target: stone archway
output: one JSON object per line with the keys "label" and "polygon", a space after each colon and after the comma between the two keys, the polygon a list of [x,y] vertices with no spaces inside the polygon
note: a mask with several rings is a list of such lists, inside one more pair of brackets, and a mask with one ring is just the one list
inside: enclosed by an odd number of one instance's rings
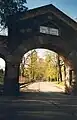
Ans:
{"label": "stone archway", "polygon": [[[73,61],[69,58],[69,54],[71,50],[70,49],[68,46],[67,44],[66,46],[66,43],[62,41],[61,43],[61,39],[58,39],[58,41],[57,41],[57,37],[47,36],[44,35],[43,37],[39,36],[34,36],[31,40],[30,38],[28,42],[25,42],[19,46],[19,50],[15,51],[17,52],[17,58],[15,58],[21,60],[21,59],[24,54],[25,53],[32,49],[41,48],[43,48],[55,51],[56,53],[60,54],[61,57],[62,55],[65,60],[66,63],[67,61],[67,65],[68,64],[72,67],[70,68],[73,69],[75,68],[72,68],[73,66]],[[53,43],[53,39],[51,42],[50,38],[53,38],[55,40],[55,44]],[[32,44],[28,44],[31,43],[32,40],[33,41]],[[60,42],[60,47],[59,45]],[[37,44],[36,42],[37,40]],[[65,47],[64,45],[65,43]]]}
{"label": "stone archway", "polygon": [[[73,64],[75,71],[77,77],[77,62],[76,64],[77,58],[77,54],[76,56],[77,50],[77,44],[76,46],[77,40],[76,41],[77,35],[77,23],[63,13],[58,9],[52,5],[48,5],[42,7],[27,11],[27,12],[22,14],[21,18],[14,23],[13,19],[12,18],[11,25],[17,25],[12,28],[9,27],[9,35],[10,33],[9,40],[8,39],[9,46],[6,48],[9,48],[9,53],[7,57],[6,56],[7,66],[6,64],[7,68],[6,76],[5,78],[7,82],[6,83],[5,91],[7,91],[6,93],[13,94],[11,93],[15,94],[18,89],[18,70],[20,62],[21,59],[24,54],[25,53],[32,49],[37,48],[44,48],[55,51],[56,52],[63,56]],[[42,26],[42,30],[41,28]],[[9,92],[10,90],[10,93]]]}
{"label": "stone archway", "polygon": [[18,73],[19,69],[19,65],[22,58],[24,54],[25,53],[32,49],[40,48],[44,48],[47,49],[52,50],[57,53],[61,55],[62,56],[68,60],[66,61],[70,61],[69,63],[73,64],[74,68],[76,64],[75,63],[73,58],[76,57],[74,54],[71,54],[73,50],[69,45],[68,42],[64,41],[59,37],[49,35],[45,35],[41,34],[43,35],[34,36],[30,38],[25,41],[22,42],[22,44],[20,44],[16,50],[9,56],[8,55],[7,67],[6,80],[7,82],[5,84],[5,94],[13,95],[17,93],[18,94],[19,89],[18,80],[19,74],[18,76],[19,72]]}
{"label": "stone archway", "polygon": [[[51,49],[51,50],[48,49],[44,49],[43,47],[41,48],[34,49],[36,48],[33,49],[35,50],[38,56],[38,53],[37,49],[40,50],[40,49],[44,51],[45,50],[53,52],[52,53],[54,53],[55,56],[56,54],[56,58],[53,60],[57,59],[56,60],[58,59],[57,57],[59,56],[59,58],[61,61],[64,61],[60,64],[62,64],[61,68],[62,70],[61,74],[62,76],[63,85],[66,85],[61,88],[64,89],[63,93],[65,91],[67,94],[68,92],[69,94],[72,81],[72,77],[73,79],[72,75],[72,71],[75,71],[73,69],[73,65],[69,59],[67,59],[64,55],[63,57],[61,53],[58,53],[57,55],[57,51],[54,52],[55,51],[51,51],[52,50],[53,48],[53,50],[57,48],[55,47],[51,48]],[[28,75],[26,79],[25,75],[26,75],[24,71],[24,68],[26,71],[27,67],[29,69],[28,67],[30,67],[29,63],[26,63],[26,59],[29,59],[30,61],[30,53],[32,50],[32,49],[26,53],[28,53],[27,55],[25,52],[26,58],[24,55],[22,61],[24,62],[21,62],[21,65],[23,65],[22,72],[23,70],[23,75],[20,71],[19,82],[20,86],[20,90],[21,92],[24,88],[24,86],[28,84],[28,81],[30,85],[31,84],[31,80],[33,79],[30,78],[31,74],[30,73],[28,74],[29,76]],[[58,83],[61,81],[60,76],[59,78],[58,73],[56,79]],[[46,60],[42,58],[44,57],[42,55],[41,58],[43,61],[41,62],[46,62],[43,60]],[[34,81],[34,83],[39,80],[37,80],[37,79],[32,81]],[[27,91],[30,90],[26,88],[25,90]],[[41,59],[39,57],[36,58]],[[53,76],[52,74],[51,78],[52,80],[52,76]],[[57,69],[59,68],[54,67]],[[38,69],[38,68],[36,65],[37,69]],[[46,78],[47,80],[49,79],[47,78]],[[26,64],[26,68],[25,66]],[[20,70],[21,72],[21,69]],[[54,79],[55,81],[55,78]]]}

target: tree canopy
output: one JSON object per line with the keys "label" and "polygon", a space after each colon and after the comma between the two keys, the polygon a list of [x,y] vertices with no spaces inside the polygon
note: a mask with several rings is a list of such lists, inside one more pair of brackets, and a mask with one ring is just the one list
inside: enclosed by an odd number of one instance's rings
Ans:
{"label": "tree canopy", "polygon": [[23,74],[22,74],[25,79],[28,78],[29,80],[30,82],[30,80],[34,81],[43,80],[49,80],[50,78],[50,80],[54,79],[54,81],[57,77],[57,71],[56,66],[57,62],[56,64],[57,61],[55,61],[56,57],[56,54],[54,53],[48,52],[48,50],[45,56],[45,58],[40,58],[38,55],[37,51],[36,50],[32,50],[26,57],[24,60],[26,61],[24,62],[22,62],[21,65],[22,65],[21,70]]}
{"label": "tree canopy", "polygon": [[0,24],[4,26],[8,26],[7,22],[8,23],[9,16],[14,15],[14,14],[22,12],[27,10],[27,8],[25,4],[26,4],[26,0],[0,0]]}

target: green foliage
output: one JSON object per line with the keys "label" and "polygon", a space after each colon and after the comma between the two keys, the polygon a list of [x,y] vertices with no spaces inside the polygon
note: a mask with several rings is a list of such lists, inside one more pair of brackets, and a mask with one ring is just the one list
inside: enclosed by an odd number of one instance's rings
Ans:
{"label": "green foliage", "polygon": [[48,80],[51,79],[51,80],[56,78],[57,77],[57,73],[56,64],[57,64],[55,60],[56,60],[55,55],[55,53],[51,54],[51,52],[50,52],[46,54],[45,59],[45,65],[46,63],[45,68],[46,66],[45,76]]}
{"label": "green foliage", "polygon": [[27,7],[25,6],[26,0],[0,0],[0,18],[1,16],[0,21],[1,25],[3,25],[7,26],[8,20],[10,15],[14,15],[14,14],[23,12],[23,11],[27,10]]}
{"label": "green foliage", "polygon": [[37,80],[41,80],[45,78],[45,64],[44,59],[40,58],[38,58],[37,67],[37,73],[36,77],[37,75]]}
{"label": "green foliage", "polygon": [[23,72],[21,73],[24,73],[25,78],[29,79],[29,81],[33,81],[38,80],[36,81],[41,80],[48,80],[52,81],[52,79],[56,80],[54,79],[57,78],[57,74],[56,63],[57,65],[56,61],[56,57],[54,53],[52,55],[49,51],[45,56],[45,59],[41,58],[38,57],[36,50],[32,50],[27,56],[25,59],[25,62],[23,62],[21,69]]}
{"label": "green foliage", "polygon": [[[24,77],[29,78],[29,82],[31,79],[31,81],[35,81],[37,76],[37,58],[38,58],[36,50],[32,50],[25,59],[25,62],[22,62],[21,65],[21,72],[22,76],[26,76]],[[25,66],[26,64],[26,68]]]}

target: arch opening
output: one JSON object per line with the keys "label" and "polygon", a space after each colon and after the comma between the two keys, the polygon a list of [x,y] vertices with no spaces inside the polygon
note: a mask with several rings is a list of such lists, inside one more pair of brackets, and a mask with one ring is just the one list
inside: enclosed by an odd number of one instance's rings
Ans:
{"label": "arch opening", "polygon": [[[25,54],[24,55],[22,58],[20,65],[19,79],[20,91],[23,92],[56,92],[69,93],[71,88],[73,77],[73,73],[74,71],[72,67],[71,68],[71,64],[70,61],[63,56],[59,54],[48,49],[36,48],[38,49],[33,49],[29,51]],[[51,87],[54,85],[56,87]]]}
{"label": "arch opening", "polygon": [[5,71],[6,64],[4,59],[2,58],[0,58],[0,94],[3,94],[4,83]]}

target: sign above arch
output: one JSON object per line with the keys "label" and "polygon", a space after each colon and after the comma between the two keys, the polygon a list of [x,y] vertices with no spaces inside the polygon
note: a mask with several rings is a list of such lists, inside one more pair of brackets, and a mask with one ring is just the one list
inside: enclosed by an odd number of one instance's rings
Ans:
{"label": "sign above arch", "polygon": [[48,34],[53,35],[59,36],[59,30],[55,28],[46,27],[44,26],[40,26],[40,33]]}

